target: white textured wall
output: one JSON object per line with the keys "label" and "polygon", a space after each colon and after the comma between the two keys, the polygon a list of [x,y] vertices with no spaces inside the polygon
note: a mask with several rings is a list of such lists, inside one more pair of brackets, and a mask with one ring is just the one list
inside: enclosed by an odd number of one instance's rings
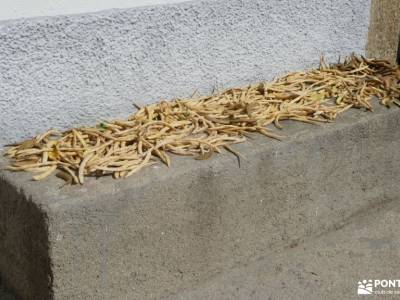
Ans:
{"label": "white textured wall", "polygon": [[65,129],[73,126],[90,125],[103,120],[126,117],[134,110],[133,101],[140,104],[190,95],[197,89],[202,93],[208,93],[216,86],[223,88],[269,79],[276,75],[317,65],[321,53],[325,54],[328,60],[334,61],[353,52],[364,54],[368,31],[370,0],[202,0],[155,6],[103,11],[98,13],[16,20],[0,22],[0,145],[41,133],[51,127]]}
{"label": "white textured wall", "polygon": [[50,16],[68,14],[73,14],[98,11],[113,8],[125,8],[150,5],[182,2],[186,0],[0,0],[0,20],[42,16]]}

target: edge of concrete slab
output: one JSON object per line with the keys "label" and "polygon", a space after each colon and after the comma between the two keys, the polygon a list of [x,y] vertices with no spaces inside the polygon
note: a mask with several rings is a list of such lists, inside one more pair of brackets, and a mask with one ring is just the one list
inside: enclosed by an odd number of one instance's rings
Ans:
{"label": "edge of concrete slab", "polygon": [[[23,193],[31,198],[35,198],[35,201],[43,207],[58,209],[64,205],[68,207],[71,203],[76,204],[80,201],[85,201],[94,197],[93,193],[101,195],[114,195],[117,190],[136,189],[155,182],[160,183],[168,181],[172,181],[197,171],[203,172],[211,168],[216,174],[229,166],[240,170],[236,158],[227,152],[220,155],[216,154],[211,159],[204,161],[199,161],[189,158],[172,155],[172,166],[168,168],[162,164],[146,168],[139,174],[127,179],[115,180],[109,176],[98,178],[88,178],[84,185],[70,186],[64,186],[63,181],[53,176],[44,181],[32,181],[30,173],[18,172],[0,171],[2,177],[16,187],[23,187]],[[246,154],[242,163],[245,163],[253,157],[261,154],[266,151],[275,152],[291,144],[337,132],[355,126],[362,126],[368,123],[377,122],[381,117],[390,118],[399,113],[397,106],[389,109],[382,106],[374,105],[375,112],[370,112],[359,110],[351,110],[340,116],[336,122],[323,124],[316,126],[291,121],[282,123],[284,127],[283,131],[274,129],[275,133],[281,134],[285,137],[282,141],[278,141],[254,134],[253,138],[244,143],[232,146],[237,150]],[[0,168],[4,168],[7,164],[7,158],[0,157]]]}
{"label": "edge of concrete slab", "polygon": [[[11,206],[0,206],[0,215],[6,215],[16,207],[21,208],[17,227],[24,230],[13,242],[30,241],[25,246],[8,244],[14,252],[23,251],[25,265],[17,270],[5,269],[8,263],[0,261],[0,269],[9,285],[22,295],[40,293],[33,288],[41,288],[50,298],[49,277],[54,276],[52,290],[61,299],[79,298],[122,299],[127,296],[138,299],[155,298],[171,293],[231,266],[256,259],[271,250],[289,245],[304,237],[319,234],[341,224],[356,212],[376,203],[394,198],[400,190],[393,178],[400,170],[397,148],[400,140],[399,123],[399,109],[376,106],[374,113],[353,110],[340,117],[337,123],[314,126],[291,122],[284,123],[283,133],[289,136],[282,142],[255,136],[253,140],[235,147],[246,157],[240,169],[233,155],[218,155],[207,161],[201,162],[174,156],[171,169],[161,166],[147,168],[143,172],[125,180],[117,181],[109,178],[91,179],[83,186],[60,187],[63,183],[53,176],[44,182],[31,182],[28,174],[0,171],[2,196]],[[43,275],[36,278],[30,277],[30,284],[15,283],[12,272],[27,271],[31,277],[39,266],[27,260],[33,251],[41,251],[45,259]],[[36,245],[30,244],[37,234],[42,241]],[[4,234],[0,236],[0,250],[5,247]],[[31,223],[26,224],[23,217],[28,211]],[[0,167],[7,163],[5,159],[0,159]],[[9,219],[0,218],[1,226]],[[13,191],[2,188],[9,185]],[[33,279],[41,282],[34,286]],[[118,291],[111,290],[119,284]]]}
{"label": "edge of concrete slab", "polygon": [[11,289],[23,299],[50,299],[52,296],[52,273],[50,263],[50,259],[48,233],[48,224],[47,215],[34,200],[26,196],[21,186],[17,186],[12,183],[7,181],[0,174],[0,254],[0,276],[4,280],[3,284]]}
{"label": "edge of concrete slab", "polygon": [[[24,172],[11,172],[3,170],[8,163],[8,159],[0,155],[0,176],[16,187],[23,187],[23,193],[34,199],[36,203],[45,209],[58,209],[64,206],[68,208],[70,204],[76,204],[92,199],[96,196],[105,195],[112,196],[118,191],[124,191],[128,189],[137,189],[150,184],[172,181],[196,172],[205,172],[211,168],[214,173],[218,173],[228,168],[240,170],[236,157],[228,152],[217,154],[210,159],[203,161],[195,160],[191,158],[172,155],[172,164],[170,168],[161,163],[144,169],[138,174],[127,179],[116,180],[108,176],[97,178],[87,178],[84,185],[64,186],[64,182],[54,175],[43,181],[31,181],[31,174]],[[274,153],[291,144],[299,143],[309,139],[317,139],[325,135],[331,135],[346,129],[354,127],[361,127],[372,122],[379,122],[381,118],[389,118],[394,117],[399,113],[399,109],[396,105],[389,109],[375,103],[373,112],[355,109],[351,109],[338,117],[337,121],[330,123],[322,123],[318,125],[311,125],[293,121],[285,121],[283,131],[273,128],[274,132],[284,136],[283,141],[278,141],[255,134],[244,143],[232,146],[237,150],[246,154],[242,160],[242,164],[267,151]]]}

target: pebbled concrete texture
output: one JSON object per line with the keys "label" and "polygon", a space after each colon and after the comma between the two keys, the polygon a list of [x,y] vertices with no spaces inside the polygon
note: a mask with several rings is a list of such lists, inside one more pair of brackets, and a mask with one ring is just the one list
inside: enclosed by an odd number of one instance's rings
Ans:
{"label": "pebbled concrete texture", "polygon": [[210,0],[206,1],[192,1],[168,5],[106,11],[92,14],[24,19],[0,22],[0,145],[32,136],[53,127],[58,129],[91,124],[104,119],[125,117],[134,110],[133,101],[141,104],[163,99],[188,96],[198,88],[200,92],[209,93],[214,87],[221,88],[269,79],[284,72],[316,66],[321,53],[325,53],[328,59],[334,60],[354,52],[362,54],[366,45],[369,20],[370,0],[283,0]]}
{"label": "pebbled concrete texture", "polygon": [[[1,200],[11,205],[0,207],[0,228],[6,228],[0,234],[0,271],[5,283],[24,299],[45,300],[53,295],[54,299],[162,299],[199,284],[238,265],[250,263],[277,251],[341,226],[361,211],[398,199],[400,168],[399,150],[400,132],[399,108],[387,109],[378,105],[374,113],[353,110],[340,117],[337,123],[318,126],[288,122],[282,133],[288,136],[282,143],[256,136],[247,143],[235,147],[244,157],[240,169],[233,155],[218,155],[207,161],[196,161],[186,158],[174,157],[171,169],[158,165],[145,169],[140,175],[119,181],[109,178],[91,179],[83,186],[71,186],[60,188],[63,183],[53,176],[42,182],[31,182],[28,174],[0,171],[0,190],[6,190]],[[48,257],[50,261],[42,272],[47,275],[36,278],[35,262],[28,259],[33,254],[24,248],[30,244],[40,257]],[[25,230],[14,231],[7,224],[12,221],[18,224],[12,228],[24,228],[26,211],[28,211],[35,233]],[[7,186],[20,193],[8,192]],[[2,158],[0,168],[7,163]],[[40,280],[32,285],[32,280]]]}

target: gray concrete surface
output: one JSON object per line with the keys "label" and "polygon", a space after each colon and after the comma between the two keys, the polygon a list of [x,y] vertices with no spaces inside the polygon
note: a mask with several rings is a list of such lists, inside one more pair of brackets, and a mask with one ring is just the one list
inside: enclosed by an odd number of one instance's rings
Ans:
{"label": "gray concrete surface", "polygon": [[[168,300],[230,300],[235,299],[246,300],[305,299],[309,300],[364,299],[398,299],[399,295],[384,296],[380,295],[357,295],[358,281],[366,279],[393,280],[399,279],[400,241],[399,221],[400,217],[400,199],[398,198],[389,203],[370,208],[352,217],[350,223],[331,232],[293,245],[270,255],[248,265],[235,268],[212,278],[196,287],[172,297]],[[385,289],[387,290],[400,291],[399,287]],[[374,291],[385,290],[376,287]]]}
{"label": "gray concrete surface", "polygon": [[[120,181],[104,178],[88,180],[85,185],[60,188],[63,183],[54,176],[43,182],[31,182],[27,174],[1,172],[0,188],[2,203],[0,209],[0,270],[6,283],[26,299],[44,299],[54,293],[54,299],[157,299],[174,294],[240,264],[246,264],[312,236],[319,235],[345,223],[360,211],[398,198],[400,169],[399,149],[400,135],[400,116],[398,108],[387,109],[380,106],[372,113],[354,110],[340,117],[337,123],[315,126],[287,122],[283,133],[289,135],[282,143],[256,136],[246,144],[237,145],[236,149],[246,157],[239,168],[233,155],[219,155],[207,161],[195,161],[185,158],[174,158],[171,169],[158,165],[148,168],[136,176]],[[37,269],[37,256],[41,259],[42,270]],[[0,168],[7,162],[1,159]]]}
{"label": "gray concrete surface", "polygon": [[[396,199],[388,203],[369,208],[350,219],[348,223],[325,234],[297,243],[293,244],[270,255],[245,266],[238,266],[224,273],[213,276],[200,284],[170,297],[169,300],[206,299],[232,300],[233,299],[248,300],[301,299],[361,299],[356,294],[357,282],[366,278],[381,279],[398,279],[398,272],[400,256],[400,232],[398,231],[400,215],[399,199]],[[3,289],[0,282],[0,300],[17,300]]]}
{"label": "gray concrete surface", "polygon": [[[365,279],[394,279],[399,278],[400,242],[400,232],[398,231],[400,215],[399,198],[390,202],[370,208],[357,214],[345,224],[325,234],[295,243],[270,255],[245,266],[237,266],[230,270],[207,279],[205,282],[169,297],[168,300],[207,299],[213,300],[217,299],[224,300],[241,299],[239,300],[311,299],[361,299],[356,293],[357,281]],[[17,300],[3,288],[0,281],[0,300]],[[368,299],[374,298],[378,299],[382,296],[368,296]]]}
{"label": "gray concrete surface", "polygon": [[133,101],[142,104],[158,100],[191,95],[196,88],[207,94],[215,87],[228,87],[268,79],[283,72],[297,70],[317,65],[322,52],[332,61],[354,52],[362,54],[366,46],[369,20],[370,0],[283,0],[209,0],[205,1],[192,1],[168,5],[105,11],[99,13],[6,21],[0,23],[0,145],[32,136],[53,127],[63,129],[68,127],[92,124],[104,119],[125,117],[134,110]]}

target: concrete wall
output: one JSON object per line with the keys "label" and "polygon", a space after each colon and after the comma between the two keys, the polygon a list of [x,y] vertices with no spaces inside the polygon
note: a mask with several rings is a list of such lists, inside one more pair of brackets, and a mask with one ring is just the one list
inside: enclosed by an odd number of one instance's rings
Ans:
{"label": "concrete wall", "polygon": [[283,0],[211,0],[183,2],[175,4],[106,11],[88,14],[2,21],[0,27],[0,145],[31,136],[52,127],[63,129],[68,127],[89,124],[105,119],[125,117],[134,110],[133,101],[141,104],[165,98],[188,96],[197,88],[204,93],[209,93],[216,85],[221,88],[269,79],[278,74],[291,70],[301,69],[317,65],[321,53],[325,53],[330,60],[355,52],[364,53],[368,32],[370,0]]}
{"label": "concrete wall", "polygon": [[372,0],[371,13],[371,21],[368,40],[367,52],[369,56],[383,58],[395,62],[397,57],[400,46],[400,0]]}
{"label": "concrete wall", "polygon": [[158,4],[175,3],[185,1],[183,0],[83,0],[85,1],[79,0],[2,0],[0,3],[0,20],[44,16],[50,16],[66,14],[72,14],[92,12],[113,8],[125,8],[141,6]]}

